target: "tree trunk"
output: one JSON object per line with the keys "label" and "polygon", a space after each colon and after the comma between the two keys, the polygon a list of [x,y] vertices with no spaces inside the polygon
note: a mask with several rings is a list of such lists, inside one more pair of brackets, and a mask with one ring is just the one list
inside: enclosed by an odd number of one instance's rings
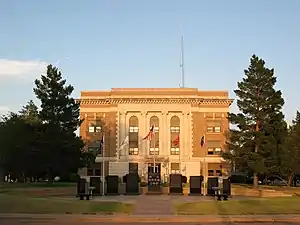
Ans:
{"label": "tree trunk", "polygon": [[258,187],[258,178],[257,173],[254,173],[253,176],[253,186],[256,190]]}
{"label": "tree trunk", "polygon": [[288,177],[288,179],[287,183],[288,187],[291,187],[292,185],[293,180],[294,176],[294,173],[290,173]]}
{"label": "tree trunk", "polygon": [[[258,177],[256,171],[253,175],[253,185],[256,190],[258,187]],[[258,140],[255,140],[256,144],[255,145],[255,153],[258,153],[259,149],[259,145],[257,141]],[[259,130],[259,122],[260,121],[256,120],[256,124],[255,131],[258,132]]]}

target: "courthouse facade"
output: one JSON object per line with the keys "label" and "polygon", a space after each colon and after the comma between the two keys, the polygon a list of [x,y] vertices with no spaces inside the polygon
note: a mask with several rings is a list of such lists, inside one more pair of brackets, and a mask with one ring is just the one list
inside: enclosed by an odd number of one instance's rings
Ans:
{"label": "courthouse facade", "polygon": [[[151,172],[157,172],[161,174],[162,181],[166,181],[169,173],[181,173],[188,177],[193,175],[216,176],[222,173],[226,175],[230,172],[230,166],[221,156],[225,142],[225,135],[229,127],[227,116],[231,104],[233,100],[228,98],[228,91],[203,91],[192,88],[114,88],[109,91],[82,91],[80,98],[80,116],[84,121],[80,128],[80,134],[86,142],[86,150],[98,151],[95,165],[81,170],[80,175],[87,178],[102,175],[102,163],[104,159],[104,175],[114,175],[123,176],[130,171],[137,171],[145,182],[147,181],[147,174]],[[150,138],[145,137],[152,131]]]}

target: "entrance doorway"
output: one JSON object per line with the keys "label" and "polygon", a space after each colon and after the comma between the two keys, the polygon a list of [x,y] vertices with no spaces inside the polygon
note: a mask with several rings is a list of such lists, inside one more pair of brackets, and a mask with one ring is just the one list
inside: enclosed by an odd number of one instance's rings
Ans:
{"label": "entrance doorway", "polygon": [[160,174],[161,172],[161,163],[154,163],[156,164],[152,163],[149,163],[148,166],[148,174],[151,173],[156,173]]}
{"label": "entrance doorway", "polygon": [[161,192],[161,163],[149,163],[148,166],[148,191],[153,192]]}

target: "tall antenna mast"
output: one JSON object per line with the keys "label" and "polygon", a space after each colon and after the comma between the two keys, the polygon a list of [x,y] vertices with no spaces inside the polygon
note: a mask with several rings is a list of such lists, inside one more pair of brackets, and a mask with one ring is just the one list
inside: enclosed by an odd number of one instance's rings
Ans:
{"label": "tall antenna mast", "polygon": [[184,80],[185,78],[184,63],[184,42],[183,33],[181,36],[181,65],[180,63],[181,71],[181,79],[182,85],[181,83],[181,88],[184,88],[185,86]]}

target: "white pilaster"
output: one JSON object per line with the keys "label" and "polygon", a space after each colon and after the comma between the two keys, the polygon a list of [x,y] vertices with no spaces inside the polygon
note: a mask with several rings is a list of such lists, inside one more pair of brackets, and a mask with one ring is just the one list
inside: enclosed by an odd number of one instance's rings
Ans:
{"label": "white pilaster", "polygon": [[170,155],[171,146],[171,142],[170,139],[171,141],[170,127],[171,123],[170,122],[173,115],[173,114],[168,113],[166,117],[166,140],[165,138],[166,144],[166,155],[170,156],[168,155]]}
{"label": "white pilaster", "polygon": [[[119,112],[120,116],[119,114],[119,144],[126,136],[126,132],[125,134],[126,126],[126,116],[124,112]],[[120,153],[120,159],[123,159],[124,161],[126,151],[126,147],[122,149]],[[118,145],[117,147],[119,147]]]}
{"label": "white pilaster", "polygon": [[187,148],[188,150],[188,155],[189,159],[191,159],[193,154],[193,128],[192,130],[193,126],[193,114],[191,110],[191,109],[190,107],[188,118],[188,125],[187,134],[189,135],[188,138]]}
{"label": "white pilaster", "polygon": [[168,139],[169,130],[168,121],[167,112],[163,112],[162,115],[161,131],[160,129],[162,139],[161,148],[161,155],[168,156],[169,154],[168,146],[168,142],[169,138]]}
{"label": "white pilaster", "polygon": [[190,151],[191,153],[190,147],[189,145],[191,140],[190,139],[190,132],[189,134],[190,128],[189,113],[184,113],[183,118],[183,123],[184,139],[183,154],[183,158],[185,158],[185,159],[189,157]]}
{"label": "white pilaster", "polygon": [[145,141],[142,140],[144,136],[146,133],[147,128],[146,124],[147,120],[145,111],[144,111],[142,112],[141,113],[139,119],[139,155],[145,156],[146,154],[147,156],[147,152],[145,146]]}

